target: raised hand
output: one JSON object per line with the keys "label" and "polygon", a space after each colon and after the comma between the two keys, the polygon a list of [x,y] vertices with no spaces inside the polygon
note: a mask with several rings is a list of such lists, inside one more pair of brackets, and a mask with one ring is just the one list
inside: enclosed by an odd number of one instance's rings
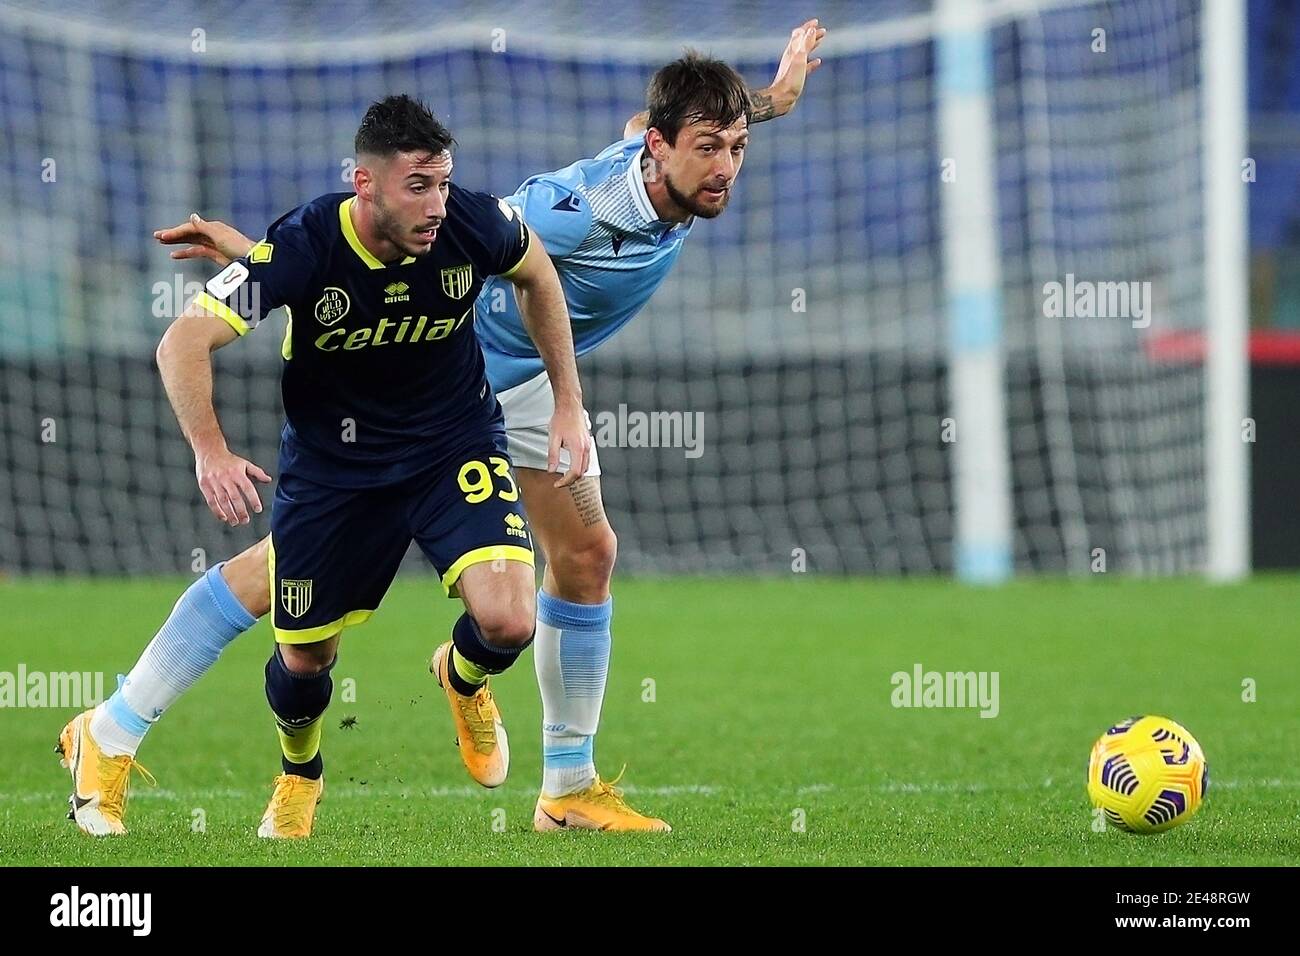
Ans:
{"label": "raised hand", "polygon": [[196,213],[192,213],[186,222],[170,228],[154,231],[154,238],[164,245],[190,244],[169,254],[175,260],[202,258],[210,260],[220,267],[226,266],[234,259],[247,253],[255,243],[233,227],[218,220],[209,221],[203,219]]}
{"label": "raised hand", "polygon": [[785,49],[774,80],[768,88],[751,93],[750,122],[760,122],[786,114],[792,109],[802,94],[807,78],[822,65],[821,58],[810,58],[828,31],[818,26],[819,22],[815,17],[795,28]]}

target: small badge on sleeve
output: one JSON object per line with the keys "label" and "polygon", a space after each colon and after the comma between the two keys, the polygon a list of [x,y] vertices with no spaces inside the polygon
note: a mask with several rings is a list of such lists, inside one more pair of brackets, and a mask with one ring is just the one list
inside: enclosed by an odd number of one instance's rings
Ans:
{"label": "small badge on sleeve", "polygon": [[206,290],[216,299],[221,300],[226,298],[233,292],[248,278],[249,274],[247,267],[241,262],[233,261],[220,273],[209,281],[206,286]]}

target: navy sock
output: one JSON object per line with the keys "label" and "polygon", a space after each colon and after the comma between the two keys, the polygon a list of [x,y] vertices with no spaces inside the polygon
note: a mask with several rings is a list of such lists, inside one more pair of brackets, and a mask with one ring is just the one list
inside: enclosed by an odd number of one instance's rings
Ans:
{"label": "navy sock", "polygon": [[332,694],[332,670],[334,662],[318,673],[311,675],[296,674],[287,668],[277,645],[265,668],[267,699],[276,721],[282,748],[282,765],[285,773],[316,779],[323,774],[323,763],[319,747],[322,716],[328,705]]}
{"label": "navy sock", "polygon": [[[518,647],[498,647],[485,641],[477,624],[468,613],[464,613],[454,624],[452,634],[454,652],[487,674],[500,674],[513,665],[530,641]],[[456,670],[454,656],[448,667],[449,679],[454,689],[462,695],[472,695],[479,686],[468,681]]]}

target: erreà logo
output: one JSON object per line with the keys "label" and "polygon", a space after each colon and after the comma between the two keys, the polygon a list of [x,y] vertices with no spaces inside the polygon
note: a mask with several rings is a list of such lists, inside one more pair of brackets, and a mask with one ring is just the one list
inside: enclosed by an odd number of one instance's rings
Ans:
{"label": "erre\u00e0 logo", "polygon": [[507,529],[507,534],[513,536],[527,538],[527,533],[524,529],[526,525],[525,520],[519,515],[515,513],[508,513],[504,519]]}
{"label": "erre\u00e0 logo", "polygon": [[54,927],[130,927],[135,937],[148,936],[151,931],[152,896],[149,892],[123,893],[82,893],[77,885],[73,885],[68,893],[57,893],[51,896],[50,925]]}
{"label": "erre\u00e0 logo", "polygon": [[409,301],[410,297],[408,293],[409,287],[405,282],[397,281],[386,286],[384,290],[385,293],[384,304],[390,304],[398,302]]}

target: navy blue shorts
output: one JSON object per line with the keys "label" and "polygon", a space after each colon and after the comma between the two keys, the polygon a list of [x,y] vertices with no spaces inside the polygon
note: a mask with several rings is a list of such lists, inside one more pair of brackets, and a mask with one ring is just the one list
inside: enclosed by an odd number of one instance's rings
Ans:
{"label": "navy blue shorts", "polygon": [[457,458],[454,465],[435,468],[394,485],[361,489],[333,489],[291,474],[281,474],[275,491],[271,515],[270,579],[276,640],[283,643],[308,643],[324,640],[365,621],[377,610],[413,539],[436,569],[448,596],[455,596],[460,574],[470,565],[510,559],[534,565],[532,543],[510,460],[500,449],[491,449]]}

